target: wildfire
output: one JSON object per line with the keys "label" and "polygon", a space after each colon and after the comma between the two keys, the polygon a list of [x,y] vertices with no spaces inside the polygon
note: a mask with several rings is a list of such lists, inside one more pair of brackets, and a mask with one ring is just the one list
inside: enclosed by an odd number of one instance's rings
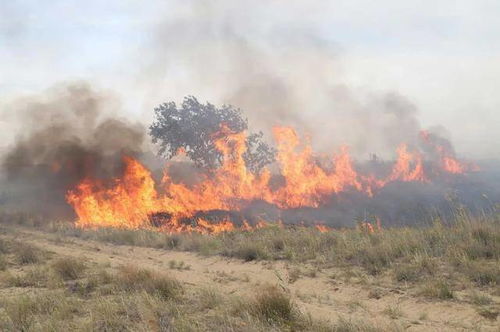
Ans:
{"label": "wildfire", "polygon": [[[428,181],[424,173],[422,158],[418,153],[412,153],[408,152],[406,144],[401,144],[397,150],[398,157],[388,181],[394,181],[398,180],[407,182],[414,181],[420,181],[424,182]],[[414,164],[413,170],[411,165],[412,161]]]}
{"label": "wildfire", "polygon": [[[429,181],[424,169],[423,159],[419,151],[409,151],[407,146],[403,144],[397,149],[397,159],[390,173],[384,178],[378,178],[371,174],[361,174],[357,172],[347,147],[343,147],[329,158],[332,167],[325,168],[319,165],[311,147],[308,143],[301,143],[297,134],[293,129],[286,127],[274,128],[274,136],[277,146],[277,163],[279,167],[279,173],[284,179],[284,183],[276,189],[269,185],[272,175],[268,168],[256,174],[247,169],[243,156],[246,150],[246,133],[225,133],[222,138],[216,140],[215,146],[223,155],[222,165],[211,174],[205,176],[197,183],[191,186],[181,183],[175,183],[166,168],[161,182],[156,183],[150,171],[136,159],[127,156],[123,156],[124,172],[121,177],[105,182],[88,177],[67,193],[67,200],[73,207],[78,217],[77,226],[84,227],[158,228],[168,232],[188,232],[217,233],[236,229],[249,230],[265,226],[266,222],[262,221],[253,226],[244,220],[241,226],[237,226],[228,218],[214,222],[208,219],[196,217],[196,213],[215,210],[232,211],[239,211],[252,201],[260,200],[284,209],[303,207],[318,207],[325,203],[332,194],[354,190],[370,196],[383,186],[395,181]],[[468,169],[450,154],[441,150],[442,172],[455,173],[462,173]],[[322,225],[315,225],[320,232],[328,231],[329,227]],[[363,227],[369,228],[374,226],[369,224]]]}
{"label": "wildfire", "polygon": [[322,233],[324,233],[328,232],[332,230],[331,228],[325,225],[320,224],[316,224],[315,226],[318,231]]}
{"label": "wildfire", "polygon": [[454,174],[462,174],[469,171],[477,171],[478,169],[477,165],[463,163],[457,160],[454,152],[452,148],[444,142],[440,142],[434,135],[427,131],[421,131],[420,136],[423,142],[432,148],[434,152],[438,157],[442,170],[449,173]]}
{"label": "wildfire", "polygon": [[358,229],[363,232],[370,233],[370,234],[378,232],[382,232],[382,228],[381,221],[378,217],[375,217],[375,222],[374,224],[366,221],[360,222],[358,225]]}

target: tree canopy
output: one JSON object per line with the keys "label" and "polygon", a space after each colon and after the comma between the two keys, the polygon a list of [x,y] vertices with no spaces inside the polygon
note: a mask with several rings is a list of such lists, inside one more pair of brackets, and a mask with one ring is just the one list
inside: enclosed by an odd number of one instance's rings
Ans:
{"label": "tree canopy", "polygon": [[[194,96],[185,97],[179,108],[175,102],[163,103],[154,109],[155,119],[148,130],[154,144],[159,144],[159,155],[168,159],[176,155],[181,148],[186,154],[197,166],[208,169],[216,168],[221,164],[222,156],[215,146],[215,133],[220,137],[222,124],[233,133],[238,133],[248,129],[248,120],[243,115],[241,110],[230,105],[225,105],[217,107],[209,103],[201,104]],[[263,141],[263,132],[248,134],[246,140],[247,150],[244,155],[247,168],[254,172],[258,171],[275,160],[275,150]]]}

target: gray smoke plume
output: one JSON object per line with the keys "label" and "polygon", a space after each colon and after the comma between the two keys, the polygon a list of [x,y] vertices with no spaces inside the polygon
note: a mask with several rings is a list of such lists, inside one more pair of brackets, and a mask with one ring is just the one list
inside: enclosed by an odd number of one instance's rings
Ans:
{"label": "gray smoke plume", "polygon": [[130,123],[124,119],[120,119],[117,113],[119,105],[112,95],[94,90],[88,83],[79,82],[59,85],[48,90],[44,94],[20,98],[3,107],[2,118],[9,118],[11,124],[17,124],[19,136],[3,157],[1,165],[5,179],[2,185],[3,203],[27,210],[58,217],[71,215],[71,210],[65,202],[65,193],[85,177],[109,179],[121,172],[121,155],[125,154],[136,156],[142,153],[145,133],[144,127],[137,123]]}
{"label": "gray smoke plume", "polygon": [[375,94],[344,85],[342,81],[339,60],[340,48],[333,42],[319,37],[322,19],[318,17],[326,10],[324,2],[314,1],[296,1],[292,2],[270,1],[266,7],[236,5],[232,1],[218,0],[209,2],[195,1],[172,7],[171,13],[161,23],[157,24],[149,56],[149,65],[143,73],[142,80],[151,100],[162,102],[166,100],[176,100],[190,94],[217,104],[227,103],[238,106],[245,111],[253,125],[269,135],[271,127],[277,125],[291,125],[310,136],[315,147],[324,151],[331,151],[343,144],[350,145],[354,156],[365,157],[374,152],[391,157],[400,142],[415,144],[420,128],[416,106],[399,94],[392,92]]}
{"label": "gray smoke plume", "polygon": [[[269,0],[264,7],[231,0],[196,1],[169,1],[169,7],[156,11],[161,18],[154,17],[151,44],[139,49],[137,61],[126,63],[120,72],[139,73],[124,83],[121,74],[116,88],[128,96],[127,102],[142,110],[145,119],[152,117],[152,109],[162,102],[179,101],[186,95],[196,95],[201,102],[209,101],[217,106],[226,103],[242,108],[255,129],[262,129],[268,136],[273,125],[289,125],[310,136],[314,146],[322,152],[335,150],[341,143],[349,145],[353,154],[363,160],[370,153],[376,153],[388,159],[393,157],[395,148],[401,143],[422,147],[419,136],[421,128],[417,108],[411,100],[396,92],[372,92],[343,83],[341,61],[342,49],[334,42],[323,37],[328,14],[335,10],[334,5],[318,0]],[[108,179],[121,172],[121,153],[143,155],[145,143],[143,125],[120,118],[121,102],[110,93],[98,91],[85,83],[60,84],[41,95],[24,97],[2,106],[1,117],[18,136],[2,159],[4,182],[0,188],[0,202],[59,216],[71,214],[71,209],[64,201],[65,192],[86,176]],[[480,211],[490,203],[478,197],[486,193],[491,201],[499,201],[498,164],[494,164],[488,173],[475,174],[450,184],[446,181],[430,184],[394,183],[385,188],[373,198],[350,193],[332,197],[325,208],[278,212],[285,221],[298,222],[310,220],[324,222],[331,225],[351,225],[353,220],[374,214],[391,224],[415,223],[427,211],[443,209],[449,205],[446,196],[449,192],[457,193],[467,205]],[[0,33],[14,36],[23,32],[22,19],[9,10],[9,20],[0,22]],[[182,165],[174,165],[171,170],[179,178],[192,179],[194,171]],[[449,139],[445,140],[441,130],[432,130],[433,140],[445,145],[454,153]],[[426,153],[435,160],[434,150],[429,149]],[[10,9],[9,5],[0,5],[0,9]]]}

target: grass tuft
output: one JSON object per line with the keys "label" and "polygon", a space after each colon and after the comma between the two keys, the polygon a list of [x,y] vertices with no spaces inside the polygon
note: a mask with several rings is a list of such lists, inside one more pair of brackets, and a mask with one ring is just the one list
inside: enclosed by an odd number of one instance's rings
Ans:
{"label": "grass tuft", "polygon": [[34,331],[45,330],[41,328],[44,324],[47,328],[46,330],[64,330],[63,326],[63,322],[71,318],[73,313],[77,311],[76,304],[65,296],[61,290],[47,294],[23,295],[15,298],[5,299],[1,301],[8,319],[7,322],[2,322],[3,327],[7,330],[20,331]]}
{"label": "grass tuft", "polygon": [[29,244],[25,244],[19,243],[15,246],[15,255],[17,260],[19,264],[35,264],[41,262],[41,251],[39,248]]}
{"label": "grass tuft", "polygon": [[224,254],[230,257],[234,257],[242,259],[247,262],[267,258],[268,256],[265,250],[262,246],[258,244],[244,241],[246,242],[241,243],[233,250],[230,249]]}
{"label": "grass tuft", "polygon": [[52,263],[52,268],[56,274],[60,277],[65,280],[74,280],[82,277],[84,271],[86,267],[85,263],[79,259],[71,257],[63,257],[65,258],[60,258],[56,260],[56,261]]}
{"label": "grass tuft", "polygon": [[403,316],[403,313],[400,307],[398,306],[392,306],[388,305],[383,311],[383,313],[390,317],[392,319],[397,319]]}
{"label": "grass tuft", "polygon": [[178,281],[164,274],[162,274],[145,269],[139,268],[132,265],[127,265],[120,268],[115,281],[117,286],[127,291],[145,291],[150,294],[157,295],[165,299],[170,299],[177,298],[182,292],[182,286]]}
{"label": "grass tuft", "polygon": [[493,301],[491,297],[485,294],[483,294],[475,291],[470,295],[470,299],[473,304],[478,305],[488,305],[493,303]]}
{"label": "grass tuft", "polygon": [[421,294],[425,296],[430,298],[434,298],[444,300],[449,300],[455,297],[454,293],[447,281],[441,280],[436,281],[430,281],[425,285],[421,291]]}
{"label": "grass tuft", "polygon": [[272,324],[276,323],[290,325],[297,317],[297,313],[293,303],[289,295],[276,287],[265,287],[256,296],[252,311],[255,316],[264,321]]}
{"label": "grass tuft", "polygon": [[499,314],[499,311],[495,309],[491,308],[482,307],[477,310],[478,314],[487,319],[494,321],[496,320]]}

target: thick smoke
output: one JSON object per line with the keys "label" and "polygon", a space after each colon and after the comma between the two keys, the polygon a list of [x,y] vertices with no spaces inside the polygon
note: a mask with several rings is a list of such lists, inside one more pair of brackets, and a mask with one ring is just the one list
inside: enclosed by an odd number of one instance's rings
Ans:
{"label": "thick smoke", "polygon": [[71,209],[65,201],[65,193],[85,177],[110,178],[119,174],[121,170],[121,157],[123,153],[134,156],[142,154],[145,129],[139,123],[131,123],[117,116],[119,104],[110,93],[98,92],[87,83],[80,83],[63,84],[48,90],[44,94],[19,98],[5,106],[2,114],[3,118],[8,118],[11,124],[17,124],[19,136],[2,159],[2,172],[5,177],[0,198],[6,206],[63,218],[71,216]]}
{"label": "thick smoke", "polygon": [[171,15],[157,26],[152,47],[152,60],[142,78],[146,87],[156,86],[151,99],[160,102],[164,99],[178,99],[187,94],[193,94],[216,104],[229,103],[242,108],[250,118],[251,124],[269,134],[273,125],[290,125],[310,136],[315,147],[324,151],[330,151],[342,144],[348,144],[355,156],[366,158],[371,152],[393,158],[396,146],[402,142],[416,144],[420,127],[415,106],[403,96],[393,92],[369,93],[360,88],[346,86],[342,81],[341,50],[334,42],[320,38],[323,20],[319,17],[325,12],[324,3],[299,1],[292,2],[270,1],[267,6],[242,6],[226,0],[208,2],[196,1],[173,7]]}
{"label": "thick smoke", "polygon": [[[322,152],[335,150],[341,144],[349,145],[354,156],[365,159],[371,152],[391,160],[399,143],[421,148],[429,159],[440,161],[433,146],[422,145],[420,121],[417,108],[411,100],[397,92],[368,92],[363,87],[349,86],[343,82],[342,50],[335,42],[317,36],[325,36],[325,15],[334,10],[322,1],[268,1],[265,6],[242,6],[242,2],[225,0],[209,1],[173,1],[168,9],[156,11],[164,16],[154,27],[152,44],[140,50],[140,59],[127,65],[126,69],[139,75],[117,86],[130,98],[124,101],[143,110],[145,118],[152,117],[152,108],[161,103],[192,95],[217,105],[227,103],[241,108],[249,118],[253,129],[262,129],[268,136],[273,125],[289,125],[309,136],[314,147]],[[120,101],[110,93],[97,90],[87,83],[71,83],[55,87],[40,95],[24,97],[2,106],[2,118],[19,136],[3,157],[2,168],[5,179],[0,188],[0,203],[61,217],[71,216],[73,211],[65,201],[65,193],[86,176],[108,179],[121,173],[121,155],[125,153],[158,163],[152,157],[144,155],[145,131],[143,124],[133,123],[118,116],[121,109]],[[451,215],[456,196],[466,205],[480,211],[499,199],[498,165],[493,165],[489,173],[474,174],[457,182],[440,182],[431,184],[393,183],[371,198],[354,193],[333,196],[325,208],[279,211],[274,207],[263,207],[264,212],[289,222],[322,221],[331,225],[352,225],[353,221],[377,215],[386,223],[401,224],[414,223],[446,209]],[[454,150],[442,127],[430,131],[430,141],[445,147],[454,156]],[[174,177],[192,180],[195,170],[175,163],[171,169]],[[17,21],[0,25],[0,29],[10,34],[16,34]],[[252,205],[247,213],[254,215],[259,213],[259,208]]]}
{"label": "thick smoke", "polygon": [[[121,158],[123,154],[132,155],[151,164],[161,164],[157,159],[152,158],[147,148],[144,125],[119,118],[120,104],[112,94],[95,90],[87,83],[80,82],[56,86],[39,95],[20,98],[4,106],[3,118],[17,124],[19,135],[2,160],[2,172],[5,178],[0,198],[2,206],[15,210],[30,211],[52,217],[73,219],[73,212],[65,200],[66,191],[74,188],[84,177],[92,177],[105,181],[121,175],[123,164]],[[372,198],[354,191],[332,196],[321,208],[304,208],[285,210],[259,202],[253,202],[241,212],[222,212],[222,217],[229,213],[234,220],[256,220],[263,218],[270,220],[282,220],[287,223],[313,223],[322,222],[331,226],[352,226],[356,220],[372,221],[375,216],[381,218],[385,225],[415,224],[432,218],[453,215],[454,204],[460,201],[476,211],[484,211],[491,208],[493,201],[498,201],[498,184],[484,186],[485,178],[478,175],[455,182],[438,181],[432,184],[412,183],[396,183],[389,185]],[[396,130],[398,124],[404,123],[407,128],[413,128],[412,136],[419,130],[414,118],[415,110],[397,95],[389,95],[379,104],[374,102],[374,107],[393,111],[387,113],[395,127],[386,130]],[[188,183],[195,181],[196,170],[188,165],[175,163],[170,166],[171,175],[176,179]],[[436,129],[429,134],[429,139],[453,151],[449,141],[436,134],[440,131]],[[209,211],[200,215],[216,216],[222,211]],[[372,170],[377,165],[364,164]],[[449,199],[451,194],[457,196],[458,200]],[[382,163],[383,169],[387,169],[387,163]],[[429,156],[436,152],[430,149]],[[397,144],[396,140],[386,144]]]}

